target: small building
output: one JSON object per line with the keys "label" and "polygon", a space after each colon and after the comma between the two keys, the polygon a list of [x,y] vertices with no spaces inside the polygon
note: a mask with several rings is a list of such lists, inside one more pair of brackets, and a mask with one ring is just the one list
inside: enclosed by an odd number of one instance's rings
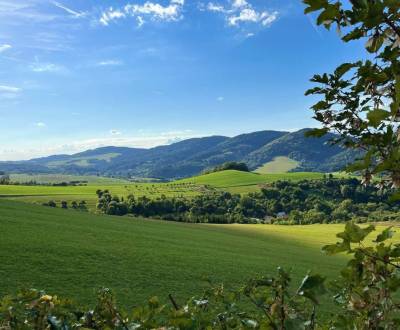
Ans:
{"label": "small building", "polygon": [[286,219],[288,218],[288,214],[287,216],[286,212],[278,212],[277,214],[277,218],[282,219]]}

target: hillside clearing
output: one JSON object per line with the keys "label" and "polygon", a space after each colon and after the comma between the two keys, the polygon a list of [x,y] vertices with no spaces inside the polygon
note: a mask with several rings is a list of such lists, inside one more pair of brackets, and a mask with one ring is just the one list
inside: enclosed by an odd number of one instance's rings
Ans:
{"label": "hillside clearing", "polygon": [[262,174],[277,173],[286,173],[291,171],[298,167],[299,163],[299,162],[284,156],[279,156],[281,157],[276,157],[271,161],[256,169],[255,172],[258,173]]}

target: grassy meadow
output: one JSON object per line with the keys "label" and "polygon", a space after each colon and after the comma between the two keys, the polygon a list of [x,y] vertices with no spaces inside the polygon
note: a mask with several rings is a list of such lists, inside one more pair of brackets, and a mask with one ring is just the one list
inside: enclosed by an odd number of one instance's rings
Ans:
{"label": "grassy meadow", "polygon": [[296,284],[310,269],[328,276],[335,275],[346,260],[343,256],[325,257],[320,251],[321,246],[335,241],[335,234],[344,228],[340,225],[285,226],[261,225],[207,225],[175,223],[120,217],[102,216],[70,210],[54,209],[12,201],[0,200],[0,231],[2,235],[0,242],[0,296],[14,292],[19,289],[32,287],[45,289],[49,292],[77,299],[85,303],[93,300],[95,290],[103,286],[113,288],[124,305],[140,302],[153,295],[165,298],[170,292],[180,300],[199,293],[206,287],[205,277],[216,283],[224,282],[232,286],[238,286],[250,277],[265,274],[273,274],[278,265],[291,269]]}
{"label": "grassy meadow", "polygon": [[[67,182],[80,179],[88,181],[88,185],[82,186],[68,186],[64,187],[44,186],[4,185],[0,185],[0,198],[4,198],[39,204],[53,200],[58,203],[64,200],[69,202],[85,200],[88,204],[89,208],[93,209],[97,201],[96,190],[100,189],[103,190],[107,189],[114,195],[125,197],[129,195],[155,197],[163,195],[170,196],[185,196],[189,197],[212,190],[222,190],[240,194],[258,191],[262,185],[278,180],[293,180],[298,181],[304,179],[319,179],[323,177],[323,173],[304,172],[261,174],[249,172],[243,172],[231,170],[208,174],[168,183],[134,183],[112,178],[68,176],[47,175],[42,177],[38,176],[33,176],[38,182],[47,183]],[[30,176],[19,175],[21,182]]]}
{"label": "grassy meadow", "polygon": [[123,184],[132,183],[127,180],[115,178],[106,177],[90,175],[78,175],[56,174],[11,174],[10,178],[12,182],[25,183],[34,181],[39,184],[54,184],[64,182],[78,181],[82,182],[85,181],[89,185],[106,185]]}
{"label": "grassy meadow", "polygon": [[275,157],[272,161],[267,163],[255,170],[256,173],[264,174],[275,173],[283,173],[288,172],[295,169],[299,164],[299,162],[284,156],[279,156],[281,157]]}

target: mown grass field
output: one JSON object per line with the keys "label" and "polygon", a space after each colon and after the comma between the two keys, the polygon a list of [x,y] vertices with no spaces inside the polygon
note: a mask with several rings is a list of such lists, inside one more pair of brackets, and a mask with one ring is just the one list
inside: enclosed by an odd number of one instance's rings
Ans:
{"label": "mown grass field", "polygon": [[298,167],[299,163],[299,162],[283,156],[281,156],[273,159],[273,161],[267,163],[255,170],[256,173],[264,174],[275,173],[285,173],[290,171]]}
{"label": "mown grass field", "polygon": [[91,175],[81,176],[76,175],[56,174],[37,174],[33,175],[29,174],[11,174],[10,177],[12,182],[26,183],[33,181],[40,184],[51,184],[64,182],[79,181],[86,181],[88,185],[101,185],[126,184],[131,182],[121,179],[105,177]]}
{"label": "mown grass field", "polygon": [[228,171],[217,172],[190,178],[177,181],[179,183],[188,183],[196,185],[208,185],[212,187],[237,193],[245,193],[259,190],[260,185],[270,183],[279,180],[287,180],[298,181],[306,179],[321,179],[324,175],[323,173],[307,172],[281,173],[261,174],[250,172],[243,172],[232,170],[226,170]]}
{"label": "mown grass field", "polygon": [[125,217],[98,216],[71,210],[54,209],[11,201],[0,200],[0,279],[0,296],[25,288],[34,287],[77,299],[85,303],[93,300],[95,290],[103,286],[114,288],[121,302],[126,305],[143,301],[154,294],[164,298],[172,292],[179,300],[201,292],[206,285],[204,278],[211,278],[215,283],[224,282],[232,286],[238,286],[250,277],[263,274],[273,274],[278,265],[291,269],[297,282],[310,269],[329,275],[336,274],[345,259],[341,257],[326,257],[321,254],[320,247],[335,240],[334,235],[343,227],[323,225],[296,227],[245,225],[198,225],[136,219]]}
{"label": "mown grass field", "polygon": [[[319,179],[323,177],[323,173],[288,173],[258,174],[249,172],[229,171],[223,171],[168,183],[135,183],[121,182],[116,179],[101,178],[95,177],[91,179],[85,177],[90,183],[86,186],[70,186],[64,187],[42,186],[6,185],[0,185],[0,198],[5,198],[40,204],[53,200],[58,203],[64,200],[69,202],[85,200],[88,204],[89,208],[93,209],[97,201],[96,190],[100,189],[103,190],[107,189],[114,195],[125,197],[129,195],[155,197],[163,195],[170,196],[184,196],[189,197],[212,190],[222,190],[240,194],[258,191],[261,185],[278,180],[288,180]],[[55,181],[57,176],[51,177],[46,177],[41,179],[54,180],[49,183],[68,181],[65,176],[59,176],[60,181]]]}

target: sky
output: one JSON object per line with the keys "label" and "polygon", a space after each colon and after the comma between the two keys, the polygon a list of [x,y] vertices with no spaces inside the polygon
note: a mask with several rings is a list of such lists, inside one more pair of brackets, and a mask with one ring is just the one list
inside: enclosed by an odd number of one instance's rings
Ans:
{"label": "sky", "polygon": [[303,15],[304,5],[298,0],[127,0],[0,0],[0,160],[20,160],[53,154],[72,153],[107,145],[139,147],[149,147],[170,143],[188,138],[212,135],[232,136],[243,133],[264,130],[292,130],[317,126],[309,109],[315,99],[303,95],[311,85],[309,81],[313,74],[331,71],[341,63],[353,60],[362,54],[362,44],[343,44],[336,32],[324,30],[313,23],[315,16]]}

